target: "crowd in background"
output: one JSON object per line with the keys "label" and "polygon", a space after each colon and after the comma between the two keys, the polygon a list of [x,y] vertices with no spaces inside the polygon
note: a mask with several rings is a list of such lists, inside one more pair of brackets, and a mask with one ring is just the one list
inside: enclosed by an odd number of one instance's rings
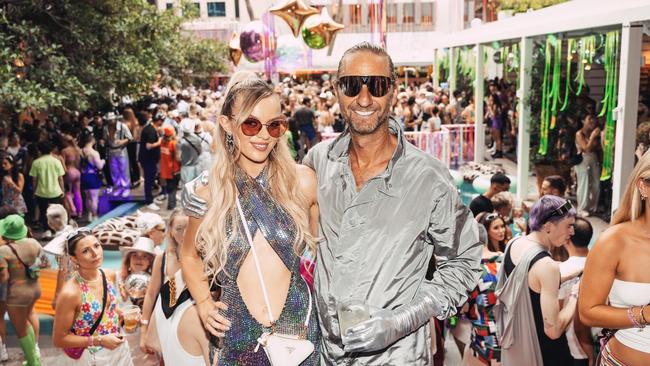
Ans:
{"label": "crowd in background", "polygon": [[[0,137],[2,168],[2,206],[0,212],[0,235],[6,244],[15,244],[17,253],[9,246],[0,247],[1,264],[5,296],[0,286],[0,312],[8,311],[28,363],[35,365],[38,358],[38,320],[32,308],[39,295],[37,277],[30,277],[29,271],[17,271],[18,263],[35,272],[49,265],[35,236],[45,241],[62,236],[66,239],[56,253],[60,279],[53,306],[69,301],[61,311],[66,321],[55,323],[54,344],[63,348],[83,347],[83,342],[68,332],[76,306],[101,301],[103,272],[97,273],[104,255],[95,233],[73,229],[99,217],[101,196],[126,200],[142,184],[147,210],[156,212],[165,201],[172,214],[167,221],[158,215],[135,218],[138,234],[131,247],[122,249],[123,268],[115,274],[108,271],[110,316],[98,326],[105,336],[89,346],[121,351],[120,357],[132,357],[134,364],[160,365],[161,347],[176,346],[166,334],[150,337],[152,318],[158,321],[157,329],[172,329],[191,336],[191,327],[200,325],[198,317],[187,305],[179,315],[165,317],[166,308],[156,301],[161,288],[179,275],[178,255],[187,218],[176,209],[179,187],[209,168],[213,135],[225,91],[193,90],[171,91],[163,87],[139,102],[126,104],[105,113],[92,111],[70,114],[61,119],[32,115],[5,126]],[[496,333],[497,313],[498,272],[521,279],[517,266],[531,267],[528,278],[531,301],[530,321],[536,328],[544,364],[593,364],[597,320],[585,315],[586,322],[576,315],[579,277],[584,269],[593,230],[586,216],[598,210],[599,152],[602,132],[594,115],[586,110],[576,128],[576,147],[583,159],[577,163],[577,211],[568,202],[571,183],[560,176],[545,177],[539,200],[530,208],[514,203],[509,191],[510,179],[502,174],[493,175],[489,191],[476,197],[469,206],[483,231],[484,248],[481,263],[481,280],[456,318],[445,325],[452,333],[467,364],[497,364],[501,359],[501,345]],[[294,159],[299,160],[319,141],[341,131],[345,128],[332,82],[325,80],[298,82],[288,77],[276,86],[290,127],[286,133]],[[474,124],[474,97],[469,93],[444,90],[428,84],[400,86],[391,110],[405,131],[437,131],[445,124]],[[490,130],[493,158],[503,157],[504,143],[513,150],[517,131],[513,89],[503,82],[491,81],[486,99],[485,120]],[[116,309],[125,304],[139,307],[143,328],[125,338],[109,336],[120,332]],[[207,339],[201,338],[183,345],[200,365],[207,356]],[[150,282],[136,298],[125,287],[126,282],[136,281],[138,272],[149,274]],[[92,308],[77,317],[79,336],[91,329],[98,310]],[[648,179],[648,155],[639,154],[638,178]],[[6,329],[0,315],[0,360],[6,359]],[[438,350],[442,350],[445,324],[436,322]],[[81,293],[62,283],[67,277],[83,285]],[[539,296],[558,299],[552,306],[540,306]],[[545,249],[530,257],[521,253],[536,250],[538,243]],[[21,304],[32,304],[19,309],[12,305],[17,293]],[[545,286],[549,279],[562,282],[561,287]],[[551,329],[541,319],[556,319]],[[444,359],[444,352],[437,352],[437,363]],[[14,289],[6,297],[6,286]]]}

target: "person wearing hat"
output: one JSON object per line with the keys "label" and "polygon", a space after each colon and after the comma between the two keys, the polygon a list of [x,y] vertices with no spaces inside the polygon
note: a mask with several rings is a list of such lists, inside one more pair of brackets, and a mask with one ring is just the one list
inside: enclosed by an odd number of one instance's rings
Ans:
{"label": "person wearing hat", "polygon": [[122,246],[119,249],[122,255],[122,263],[120,275],[118,279],[118,286],[123,302],[138,300],[136,299],[131,299],[124,286],[126,280],[130,274],[140,272],[151,274],[152,265],[156,254],[154,241],[152,239],[145,236],[140,236],[133,244],[131,247]]}
{"label": "person wearing hat", "polygon": [[[118,278],[118,286],[122,302],[131,303],[138,306],[142,309],[144,298],[135,298],[129,294],[125,285],[129,276],[135,273],[145,273],[149,275],[149,282],[151,279],[152,267],[156,254],[154,241],[146,236],[140,236],[131,247],[120,247],[119,249],[122,255],[122,265],[120,274]],[[125,334],[131,353],[132,358],[134,365],[143,366],[158,366],[160,362],[158,355],[145,353],[139,347],[141,334],[141,330],[139,327],[135,332]],[[146,288],[150,284],[147,282]]]}
{"label": "person wearing hat", "polygon": [[130,193],[130,188],[131,184],[129,163],[127,147],[128,143],[133,139],[133,137],[127,125],[121,121],[123,116],[110,111],[104,118],[107,122],[104,132],[104,139],[108,144],[108,153],[111,177],[113,182],[113,194],[127,197]]}
{"label": "person wearing hat", "polygon": [[152,239],[155,245],[155,249],[156,253],[162,252],[161,246],[164,240],[164,235],[166,227],[165,222],[161,216],[155,213],[149,212],[141,213],[135,218],[135,226],[142,236]]}
{"label": "person wearing hat", "polygon": [[180,179],[180,162],[178,158],[177,147],[177,142],[175,136],[175,132],[173,126],[163,126],[163,139],[161,143],[161,150],[160,173],[161,185],[163,185],[168,198],[167,207],[168,210],[173,210],[176,205],[176,192]]}
{"label": "person wearing hat", "polygon": [[0,282],[8,282],[6,304],[9,317],[14,327],[28,366],[35,366],[40,365],[40,358],[37,352],[36,337],[34,329],[29,321],[32,314],[34,304],[41,294],[40,287],[38,280],[39,260],[42,253],[41,245],[35,240],[31,238],[27,238],[28,230],[23,218],[19,215],[13,214],[0,221],[0,235],[5,243],[0,248]]}

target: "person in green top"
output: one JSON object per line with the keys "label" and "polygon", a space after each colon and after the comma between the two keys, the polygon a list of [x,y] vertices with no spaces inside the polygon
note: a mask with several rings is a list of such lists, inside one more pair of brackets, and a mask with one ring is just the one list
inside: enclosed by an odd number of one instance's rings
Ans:
{"label": "person in green top", "polygon": [[62,204],[63,188],[64,187],[63,178],[65,171],[61,161],[51,154],[54,148],[51,142],[47,141],[43,141],[38,144],[38,148],[42,155],[33,162],[29,174],[33,181],[33,186],[40,213],[39,217],[42,227],[47,228],[47,219],[45,214],[48,206],[55,203]]}

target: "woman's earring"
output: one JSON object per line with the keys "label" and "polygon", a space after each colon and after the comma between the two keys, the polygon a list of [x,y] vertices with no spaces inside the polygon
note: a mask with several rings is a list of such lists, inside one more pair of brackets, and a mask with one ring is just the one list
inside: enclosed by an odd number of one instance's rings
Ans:
{"label": "woman's earring", "polygon": [[234,153],[234,139],[232,134],[228,133],[226,135],[226,145],[227,149],[231,154]]}

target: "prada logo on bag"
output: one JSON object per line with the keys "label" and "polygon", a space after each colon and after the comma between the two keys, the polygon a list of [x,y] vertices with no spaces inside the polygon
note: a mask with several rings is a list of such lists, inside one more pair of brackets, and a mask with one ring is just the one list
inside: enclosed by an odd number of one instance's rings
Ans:
{"label": "prada logo on bag", "polygon": [[287,346],[286,349],[289,354],[292,354],[295,350],[296,348],[295,347]]}

